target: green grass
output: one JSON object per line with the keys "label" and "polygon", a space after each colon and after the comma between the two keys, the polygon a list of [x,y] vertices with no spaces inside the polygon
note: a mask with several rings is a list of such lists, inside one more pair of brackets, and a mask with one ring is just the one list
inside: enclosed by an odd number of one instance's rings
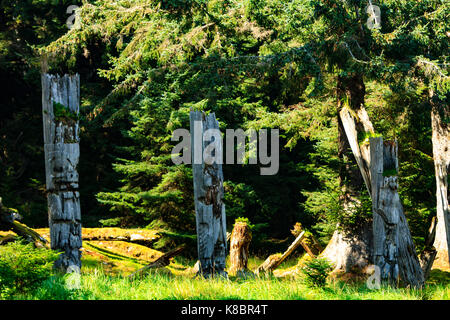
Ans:
{"label": "green grass", "polygon": [[369,290],[364,283],[356,284],[348,284],[337,281],[329,281],[325,288],[309,288],[302,279],[279,279],[275,278],[242,280],[237,279],[225,280],[205,280],[182,276],[176,276],[160,272],[154,272],[139,280],[130,280],[125,277],[105,274],[100,268],[81,276],[80,289],[74,290],[67,289],[63,277],[53,277],[45,282],[40,288],[28,294],[14,297],[16,299],[47,299],[67,300],[71,299],[94,300],[108,300],[112,299],[131,300],[206,299],[222,300],[233,299],[256,300],[260,299],[275,300],[351,300],[355,299],[374,300],[411,300],[450,299],[450,287],[448,283],[430,284],[421,290],[399,289],[384,287],[379,290]]}

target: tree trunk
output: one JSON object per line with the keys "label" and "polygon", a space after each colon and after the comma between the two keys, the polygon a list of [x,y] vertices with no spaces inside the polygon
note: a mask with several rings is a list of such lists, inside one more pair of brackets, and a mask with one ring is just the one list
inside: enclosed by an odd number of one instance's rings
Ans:
{"label": "tree trunk", "polygon": [[211,144],[206,145],[202,138],[207,130],[212,129],[219,130],[219,126],[214,113],[208,115],[199,111],[191,111],[190,114],[192,158],[194,191],[194,197],[196,216],[196,221],[198,248],[198,252],[200,264],[200,273],[206,278],[216,275],[227,277],[225,270],[226,248],[227,244],[226,237],[226,227],[225,206],[223,202],[223,177],[221,161],[211,161],[204,157],[205,149],[214,143],[216,147],[213,154],[219,157],[222,156],[222,140],[216,141],[211,139]]}
{"label": "tree trunk", "polygon": [[424,283],[424,279],[423,272],[416,254],[414,245],[399,196],[398,191],[398,180],[397,176],[398,168],[398,148],[396,142],[384,142],[381,137],[370,138],[370,172],[372,196],[374,247],[374,264],[380,268],[381,281],[396,285],[400,278],[406,285],[418,288],[422,287]]}
{"label": "tree trunk", "polygon": [[[362,105],[364,104],[365,88],[363,79],[361,75],[355,75],[347,78],[338,77],[337,91],[338,107],[338,156],[341,162],[339,173],[341,192],[340,202],[344,212],[349,216],[355,216],[360,206],[360,196],[365,184],[368,191],[371,185],[367,183],[367,173],[368,168],[363,161],[363,154],[359,148],[358,139],[358,132],[374,131]],[[353,226],[340,225],[336,230],[327,246],[321,255],[331,261],[335,267],[333,273],[342,272],[361,271],[371,264],[371,251],[372,241],[371,224],[368,219],[362,218]],[[352,116],[349,122],[349,116],[356,113],[363,116],[357,118]]]}
{"label": "tree trunk", "polygon": [[[374,133],[373,127],[364,108],[364,101],[365,89],[362,76],[356,75],[348,78],[338,78],[339,124],[339,153],[346,164],[340,174],[341,181],[347,181],[343,184],[343,209],[350,214],[354,213],[360,204],[358,198],[362,185],[361,176],[372,198],[372,202],[377,208],[376,213],[380,214],[385,213],[386,221],[380,222],[380,216],[375,216],[373,225],[378,230],[372,230],[364,217],[357,230],[345,230],[345,234],[338,230],[329,245],[322,254],[336,264],[335,270],[344,270],[348,272],[353,267],[360,269],[369,265],[372,260],[373,249],[372,234],[376,235],[376,246],[383,246],[374,252],[378,255],[377,262],[381,264],[380,256],[391,259],[392,267],[388,269],[392,276],[396,276],[397,260],[391,250],[397,250],[399,274],[406,284],[416,287],[421,287],[424,281],[423,273],[417,258],[409,229],[397,191],[398,186],[396,177],[386,181],[379,179],[375,182],[371,180],[371,160],[370,145],[366,143],[367,137]],[[393,157],[387,152],[382,152],[381,165],[398,168],[397,156]],[[352,159],[347,153],[350,147],[355,160],[359,168],[360,176],[356,173],[354,167],[346,159]],[[378,199],[373,198],[374,193],[385,200],[378,204]],[[347,98],[348,103],[342,107],[343,97]],[[352,240],[357,245],[351,245]],[[395,149],[389,148],[390,153]],[[380,240],[379,235],[385,236]],[[386,229],[387,225],[391,229]],[[377,175],[381,174],[377,171]]]}
{"label": "tree trunk", "polygon": [[249,247],[252,237],[250,227],[247,223],[243,222],[236,222],[233,229],[231,236],[230,247],[230,263],[229,274],[234,275],[241,276],[245,277],[249,271],[247,266],[248,262],[249,252]]}
{"label": "tree trunk", "polygon": [[450,241],[450,210],[449,208],[450,196],[448,184],[448,178],[450,166],[450,125],[443,120],[450,119],[450,111],[447,106],[439,110],[437,105],[433,105],[431,114],[432,130],[433,160],[434,159],[436,182],[436,189],[437,207],[436,205],[437,221],[434,245],[438,253],[437,254],[432,268],[437,268],[445,270],[450,270],[450,259],[449,255]]}
{"label": "tree trunk", "polygon": [[81,219],[78,186],[78,175],[77,168],[80,154],[79,143],[79,126],[78,121],[80,97],[79,75],[70,76],[66,75],[62,77],[48,74],[42,74],[42,94],[46,180],[51,248],[63,252],[55,263],[55,267],[64,272],[72,272],[81,266],[81,254],[80,249],[82,245],[81,230]]}

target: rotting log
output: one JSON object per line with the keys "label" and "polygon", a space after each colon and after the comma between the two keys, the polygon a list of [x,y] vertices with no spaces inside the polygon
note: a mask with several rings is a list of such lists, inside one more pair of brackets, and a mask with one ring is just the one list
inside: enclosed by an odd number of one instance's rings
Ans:
{"label": "rotting log", "polygon": [[435,238],[434,243],[437,253],[433,266],[433,268],[438,268],[444,270],[450,270],[450,257],[449,253],[450,245],[450,192],[448,183],[448,179],[450,168],[450,125],[448,121],[450,118],[450,110],[448,106],[440,106],[433,104],[431,113],[432,135],[433,157],[435,170],[436,188],[436,213],[437,221]]}
{"label": "rotting log", "polygon": [[0,238],[0,245],[4,245],[8,243],[17,241],[18,239],[19,238],[15,235],[13,234],[9,234],[5,236]]}
{"label": "rotting log", "polygon": [[302,231],[288,248],[282,255],[276,254],[270,256],[255,270],[255,274],[259,276],[263,274],[270,274],[299,246],[304,238],[305,234],[305,231]]}
{"label": "rotting log", "polygon": [[66,75],[62,76],[46,74],[42,74],[42,99],[43,115],[46,182],[51,248],[63,252],[55,263],[56,268],[64,272],[70,272],[81,268],[81,254],[80,250],[82,246],[80,202],[78,188],[78,175],[77,168],[80,154],[79,141],[79,125],[78,121],[80,101],[80,80],[79,75]]}
{"label": "rotting log", "polygon": [[[311,257],[317,257],[323,250],[323,249],[318,241],[314,236],[312,233],[305,233],[305,237],[304,238],[301,242],[300,244],[308,254]],[[294,226],[294,227],[291,231],[295,238],[296,237],[303,231],[303,227],[302,227],[301,223],[297,222]]]}
{"label": "rotting log", "polygon": [[[0,231],[12,231],[27,241],[34,244],[37,247],[46,247],[47,241],[36,232],[24,224],[21,223],[17,220],[21,220],[21,216],[17,211],[13,209],[7,208],[3,205],[1,197],[0,200]],[[1,243],[2,244],[12,241],[13,237],[9,236],[2,238]]]}
{"label": "rotting log", "polygon": [[230,266],[228,270],[230,275],[236,275],[240,277],[245,277],[252,272],[248,270],[249,246],[252,238],[252,234],[250,228],[248,224],[244,222],[236,222],[233,229],[231,236],[230,245]]}
{"label": "rotting log", "polygon": [[128,276],[131,279],[138,278],[136,277],[141,277],[147,272],[151,269],[160,268],[168,266],[170,263],[170,259],[178,255],[185,249],[185,248],[184,244],[167,253],[163,255],[153,262],[147,265],[133,273]]}
{"label": "rotting log", "polygon": [[[223,149],[218,123],[213,112],[207,115],[203,112],[190,110],[191,141],[194,193],[198,251],[200,266],[199,273],[206,278],[217,276],[227,277],[225,270],[226,249],[227,245],[226,234],[226,228],[225,205],[223,202],[223,179],[222,164]],[[210,137],[209,144],[205,145],[204,133],[213,132],[219,133]],[[207,153],[209,149],[211,154]]]}
{"label": "rotting log", "polygon": [[383,141],[382,137],[370,138],[370,174],[372,195],[371,193],[373,214],[374,258],[374,264],[380,268],[381,280],[396,286],[400,279],[405,285],[417,288],[421,288],[425,281],[421,265],[415,252],[415,248],[406,218],[404,214],[403,209],[398,192],[398,180],[397,176],[398,168],[398,147],[396,141]]}

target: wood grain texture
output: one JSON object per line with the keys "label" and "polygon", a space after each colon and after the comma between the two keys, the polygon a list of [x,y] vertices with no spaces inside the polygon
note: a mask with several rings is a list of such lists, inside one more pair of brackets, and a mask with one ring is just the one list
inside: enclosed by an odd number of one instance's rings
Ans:
{"label": "wood grain texture", "polygon": [[250,226],[246,223],[240,222],[236,222],[233,229],[231,236],[230,245],[230,266],[228,270],[230,275],[245,276],[249,272],[248,267],[249,247],[252,237]]}
{"label": "wood grain texture", "polygon": [[63,252],[55,263],[55,267],[65,272],[70,267],[81,267],[81,254],[80,249],[82,245],[81,228],[81,214],[78,187],[78,175],[77,168],[80,156],[79,139],[79,127],[78,120],[80,100],[80,84],[79,75],[63,76],[43,74],[41,78],[42,82],[42,100],[43,112],[46,182],[51,248]]}
{"label": "wood grain texture", "polygon": [[[227,240],[226,237],[226,227],[225,206],[223,202],[223,181],[222,164],[215,162],[209,162],[208,159],[203,159],[203,153],[210,143],[202,141],[204,132],[210,129],[219,129],[219,125],[215,117],[214,112],[208,115],[199,111],[191,111],[190,116],[192,155],[194,194],[198,250],[200,265],[199,273],[206,278],[212,277],[216,275],[226,277],[225,266]],[[221,141],[215,141],[217,148],[214,154],[221,154],[223,146]],[[196,153],[202,156],[196,159]]]}
{"label": "wood grain texture", "polygon": [[380,137],[370,138],[370,166],[371,170],[370,174],[371,178],[373,221],[374,264],[380,268],[381,280],[395,286],[401,281],[405,285],[417,288],[421,288],[424,284],[424,274],[422,268],[415,252],[415,248],[408,224],[403,209],[398,192],[398,146],[396,141],[385,141]]}

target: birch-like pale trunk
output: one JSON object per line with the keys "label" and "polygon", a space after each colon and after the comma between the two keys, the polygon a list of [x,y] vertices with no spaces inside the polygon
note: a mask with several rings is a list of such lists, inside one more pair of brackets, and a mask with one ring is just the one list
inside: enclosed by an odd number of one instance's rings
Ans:
{"label": "birch-like pale trunk", "polygon": [[80,249],[82,245],[80,204],[78,188],[78,175],[77,168],[80,154],[79,141],[79,125],[78,120],[80,101],[80,84],[79,75],[66,75],[62,76],[43,74],[41,78],[42,82],[42,94],[44,137],[46,181],[51,248],[63,252],[55,263],[55,267],[64,272],[72,272],[81,268],[81,254]]}
{"label": "birch-like pale trunk", "polygon": [[[227,243],[226,236],[226,225],[225,206],[223,202],[223,179],[222,164],[215,161],[209,164],[205,160],[203,156],[205,150],[208,146],[203,139],[203,134],[210,129],[214,129],[219,130],[219,126],[214,113],[208,115],[199,111],[191,111],[190,114],[192,162],[193,171],[194,197],[196,216],[196,221],[198,253],[200,263],[199,272],[203,277],[208,278],[217,275],[227,277],[225,270],[226,250]],[[215,154],[223,155],[223,146],[222,141],[216,141],[216,147]]]}

